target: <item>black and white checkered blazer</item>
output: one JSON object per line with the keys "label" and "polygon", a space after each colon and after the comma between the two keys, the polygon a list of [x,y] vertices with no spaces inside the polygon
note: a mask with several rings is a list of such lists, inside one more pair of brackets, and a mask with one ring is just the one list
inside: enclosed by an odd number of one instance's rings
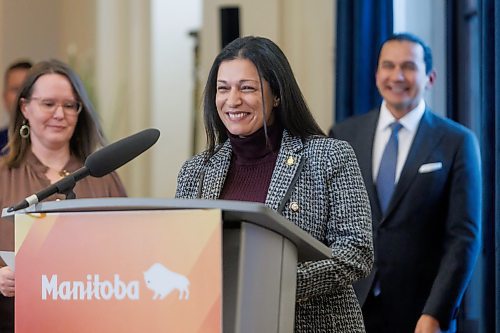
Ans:
{"label": "black and white checkered blazer", "polygon": [[[361,310],[352,287],[353,282],[369,274],[373,261],[373,249],[370,204],[354,152],[346,142],[322,137],[314,137],[304,140],[292,136],[285,130],[265,203],[269,207],[278,212],[332,249],[332,259],[299,264],[297,274],[297,296],[295,326],[295,332],[341,332],[345,333],[364,332]],[[228,139],[206,163],[206,151],[185,162],[179,174],[176,194],[176,198],[187,198],[218,199],[224,184],[231,160],[231,146]],[[289,197],[283,202],[285,196]]]}

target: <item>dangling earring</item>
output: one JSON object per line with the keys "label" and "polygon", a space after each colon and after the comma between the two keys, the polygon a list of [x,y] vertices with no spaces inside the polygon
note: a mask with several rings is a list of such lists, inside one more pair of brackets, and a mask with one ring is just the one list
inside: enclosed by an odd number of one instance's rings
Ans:
{"label": "dangling earring", "polygon": [[273,107],[275,107],[279,106],[280,99],[279,98],[275,98],[274,100]]}
{"label": "dangling earring", "polygon": [[22,125],[19,131],[21,137],[25,139],[27,139],[30,135],[30,128],[29,124],[27,124],[26,120],[24,120]]}

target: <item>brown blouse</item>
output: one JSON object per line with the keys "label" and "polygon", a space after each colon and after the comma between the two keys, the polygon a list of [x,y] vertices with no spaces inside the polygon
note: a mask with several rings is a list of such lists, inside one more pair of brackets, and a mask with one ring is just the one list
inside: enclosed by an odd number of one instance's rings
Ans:
{"label": "brown blouse", "polygon": [[[26,155],[24,162],[17,168],[9,168],[0,159],[0,209],[14,205],[28,196],[41,190],[51,184],[45,173],[49,170],[47,166],[43,165],[30,150]],[[117,174],[113,172],[101,178],[97,178],[89,176],[77,182],[74,191],[76,198],[122,197],[127,196],[124,187]],[[12,251],[14,248],[14,230],[12,221],[0,218],[0,250],[5,250]],[[83,163],[73,156],[72,156],[64,168],[64,171],[73,172],[83,166]],[[65,196],[61,194],[55,194],[44,201],[64,200]],[[0,259],[0,268],[5,264]]]}

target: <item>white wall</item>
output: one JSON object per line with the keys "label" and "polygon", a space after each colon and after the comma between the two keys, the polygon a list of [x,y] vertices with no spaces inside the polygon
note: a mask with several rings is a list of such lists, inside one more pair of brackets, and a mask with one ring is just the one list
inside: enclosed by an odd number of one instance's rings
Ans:
{"label": "white wall", "polygon": [[326,134],[333,123],[333,105],[335,88],[334,84],[335,46],[336,26],[334,22],[336,10],[336,1],[328,0],[314,0],[314,7],[309,1],[299,0],[288,0],[286,5],[282,7],[281,19],[282,23],[281,45],[290,63],[303,94],[314,117]]}
{"label": "white wall", "polygon": [[444,116],[446,112],[446,51],[445,26],[446,22],[445,15],[445,1],[427,0],[394,0],[394,32],[410,32],[415,34],[421,38],[432,48],[434,67],[437,73],[437,79],[433,88],[427,93],[426,100],[434,112]]}
{"label": "white wall", "polygon": [[[95,63],[96,72],[94,78],[96,86],[96,104],[103,121],[103,127],[111,142],[151,126],[151,120],[150,102],[151,98],[150,57],[150,1],[130,0],[107,0],[105,1],[96,1],[95,16],[96,14]],[[118,170],[130,196],[150,196],[151,173],[146,171],[151,168],[150,158],[155,149],[151,149]]]}
{"label": "white wall", "polygon": [[166,1],[160,0],[153,0],[151,4],[151,30],[152,46],[151,50],[152,64],[152,108],[151,123],[162,132],[152,159],[152,196],[169,197],[175,195],[176,177],[182,163],[192,155],[193,130],[192,125],[194,114],[199,108],[195,105],[193,92],[195,79],[193,52],[195,41],[188,35],[190,31],[199,29],[201,25],[201,0]]}

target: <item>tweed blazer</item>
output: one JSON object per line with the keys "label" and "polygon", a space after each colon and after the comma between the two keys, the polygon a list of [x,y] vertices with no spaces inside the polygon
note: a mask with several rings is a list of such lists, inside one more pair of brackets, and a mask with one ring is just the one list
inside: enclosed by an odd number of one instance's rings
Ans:
{"label": "tweed blazer", "polygon": [[[278,212],[295,224],[332,249],[332,259],[300,263],[297,270],[297,296],[295,326],[295,332],[340,332],[344,333],[364,332],[361,310],[352,286],[353,282],[368,275],[373,264],[373,252],[370,204],[355,155],[351,147],[344,141],[321,137],[312,137],[305,140],[292,136],[285,130],[266,198],[265,205]],[[231,145],[228,139],[224,144],[220,145],[213,156],[206,160],[207,152],[202,153],[185,162],[180,171],[178,178],[176,197],[188,199],[218,199],[224,184],[231,160]]]}

